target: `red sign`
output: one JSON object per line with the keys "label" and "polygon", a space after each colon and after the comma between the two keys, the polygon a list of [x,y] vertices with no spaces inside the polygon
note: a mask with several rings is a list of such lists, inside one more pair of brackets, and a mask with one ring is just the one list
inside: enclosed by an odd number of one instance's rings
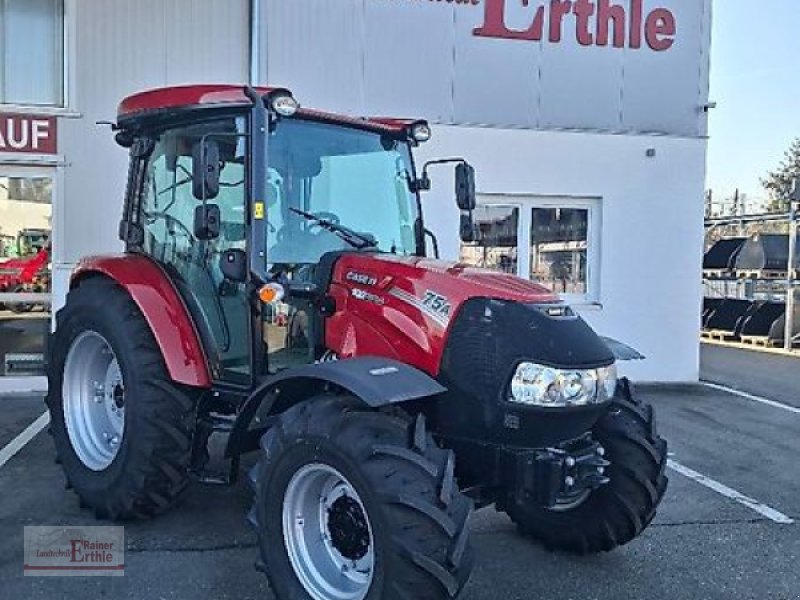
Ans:
{"label": "red sign", "polygon": [[[656,8],[648,13],[644,12],[644,0],[428,0],[432,3],[443,3],[474,8],[483,4],[483,24],[473,30],[474,36],[481,37],[541,42],[561,43],[563,36],[572,34],[579,45],[587,47],[592,46],[640,49],[646,44],[652,50],[658,52],[668,51],[674,45],[677,33],[677,21],[673,12],[665,8]],[[516,5],[529,12],[530,19],[525,27],[512,28],[507,19],[507,10]]]}
{"label": "red sign", "polygon": [[627,5],[607,0],[553,0],[543,3],[532,11],[530,25],[525,29],[510,29],[506,23],[505,13],[508,2],[521,2],[524,7],[530,6],[531,0],[483,0],[485,13],[483,25],[474,30],[475,36],[534,41],[546,40],[552,43],[559,43],[565,31],[573,30],[577,42],[582,46],[609,46],[636,49],[642,48],[643,39],[653,51],[667,51],[673,46],[677,30],[676,18],[669,9],[657,8],[645,15],[643,8],[643,0],[631,0]]}
{"label": "red sign", "polygon": [[57,154],[57,121],[55,117],[45,116],[0,113],[0,153]]}

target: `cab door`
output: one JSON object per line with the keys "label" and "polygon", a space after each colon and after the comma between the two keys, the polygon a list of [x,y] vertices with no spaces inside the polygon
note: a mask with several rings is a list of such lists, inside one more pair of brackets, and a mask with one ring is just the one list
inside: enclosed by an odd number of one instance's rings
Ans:
{"label": "cab door", "polygon": [[[241,119],[230,118],[211,122],[205,122],[159,132],[147,164],[140,204],[141,223],[144,230],[143,250],[163,266],[172,279],[187,305],[203,342],[213,378],[218,382],[246,386],[252,383],[251,341],[252,337],[249,305],[246,286],[225,280],[220,269],[220,257],[225,250],[238,249],[246,250],[246,188],[245,159],[241,135],[236,133],[242,129]],[[205,137],[212,137],[219,143],[221,168],[220,191],[217,197],[207,203],[219,205],[221,215],[220,236],[212,240],[198,239],[194,232],[194,213],[201,203],[192,193],[193,149]]]}

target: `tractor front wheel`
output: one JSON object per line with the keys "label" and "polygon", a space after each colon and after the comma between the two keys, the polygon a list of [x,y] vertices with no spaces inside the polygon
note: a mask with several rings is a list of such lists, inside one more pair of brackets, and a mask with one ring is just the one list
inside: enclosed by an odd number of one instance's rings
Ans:
{"label": "tractor front wheel", "polygon": [[665,493],[668,481],[665,472],[667,460],[667,442],[657,434],[653,407],[633,398],[628,382],[623,380],[619,391],[607,413],[593,428],[592,435],[605,449],[605,458],[611,463],[605,472],[610,481],[589,494],[564,499],[551,508],[545,508],[531,503],[520,505],[511,497],[504,508],[522,533],[541,542],[548,548],[584,554],[611,550],[636,538],[650,524]]}
{"label": "tractor front wheel", "polygon": [[454,477],[454,452],[439,448],[425,428],[424,417],[414,419],[367,410],[351,397],[323,395],[289,409],[262,438],[262,458],[249,475],[255,490],[255,503],[249,517],[258,534],[262,566],[278,599],[285,600],[301,598],[355,600],[399,599],[440,600],[456,597],[466,583],[473,561],[467,537],[472,504],[458,489]]}
{"label": "tractor front wheel", "polygon": [[99,518],[123,519],[152,516],[165,510],[173,504],[187,485],[196,396],[189,390],[180,388],[170,381],[160,350],[143,315],[127,293],[108,279],[89,279],[68,293],[66,306],[57,313],[57,325],[48,367],[49,389],[46,401],[51,415],[51,434],[69,486],[77,492],[82,505],[93,509]]}

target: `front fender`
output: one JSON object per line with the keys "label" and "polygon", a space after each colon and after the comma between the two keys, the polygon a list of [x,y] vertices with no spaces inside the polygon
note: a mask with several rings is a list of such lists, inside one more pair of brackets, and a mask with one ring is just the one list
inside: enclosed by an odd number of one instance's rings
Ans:
{"label": "front fender", "polygon": [[202,344],[184,303],[167,274],[151,259],[143,255],[127,254],[121,255],[91,257],[81,260],[72,274],[70,288],[80,286],[81,281],[94,276],[108,277],[124,288],[139,308],[149,325],[163,356],[170,377],[175,382],[198,388],[211,388],[212,381]]}
{"label": "front fender", "polygon": [[284,370],[270,378],[252,393],[242,407],[228,441],[226,456],[234,456],[240,454],[249,426],[257,413],[266,417],[280,413],[290,407],[319,393],[332,386],[345,390],[372,408],[376,408],[434,396],[445,392],[446,388],[422,371],[397,360],[368,356],[306,365],[296,368]]}

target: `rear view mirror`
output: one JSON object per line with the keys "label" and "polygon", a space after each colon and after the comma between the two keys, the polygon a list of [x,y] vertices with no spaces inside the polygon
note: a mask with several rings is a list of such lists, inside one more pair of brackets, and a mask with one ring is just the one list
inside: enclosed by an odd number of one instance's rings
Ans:
{"label": "rear view mirror", "polygon": [[471,211],[475,209],[476,203],[475,168],[464,161],[456,166],[455,173],[455,188],[457,205],[463,211]]}
{"label": "rear view mirror", "polygon": [[204,204],[195,208],[194,221],[194,236],[199,240],[211,240],[216,239],[220,236],[221,218],[220,209],[218,205],[214,204]]}
{"label": "rear view mirror", "polygon": [[478,231],[473,219],[471,211],[469,212],[462,213],[460,220],[460,237],[463,242],[470,243],[478,240]]}
{"label": "rear view mirror", "polygon": [[240,249],[230,249],[223,252],[220,258],[220,262],[219,266],[222,273],[226,280],[238,283],[246,282],[247,276],[248,269],[246,253]]}
{"label": "rear view mirror", "polygon": [[219,146],[216,141],[206,139],[194,145],[193,150],[193,170],[192,174],[193,194],[196,199],[203,201],[214,199],[218,196],[220,187],[220,155]]}

